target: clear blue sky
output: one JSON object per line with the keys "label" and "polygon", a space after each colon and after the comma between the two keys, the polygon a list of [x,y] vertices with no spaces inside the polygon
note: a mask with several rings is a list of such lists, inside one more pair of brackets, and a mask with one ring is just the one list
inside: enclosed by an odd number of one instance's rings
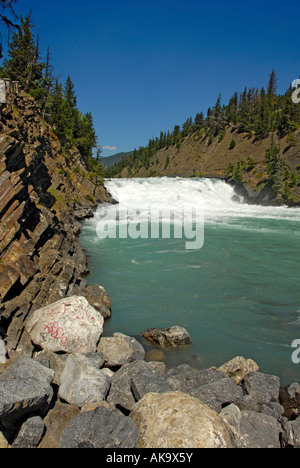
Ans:
{"label": "clear blue sky", "polygon": [[279,91],[284,92],[292,81],[300,76],[299,29],[300,1],[253,0],[249,2],[216,0],[206,1],[197,0],[67,0],[19,0],[17,10],[25,14],[32,8],[35,25],[40,29],[41,52],[45,53],[47,46],[50,46],[55,69],[63,81],[70,75],[75,85],[79,110],[93,114],[100,145],[116,149],[103,151],[104,157],[122,151],[128,151],[148,143],[148,139],[179,124],[214,105],[220,92],[226,104],[235,91],[241,92],[245,86],[266,87],[270,73],[274,68],[279,77]]}

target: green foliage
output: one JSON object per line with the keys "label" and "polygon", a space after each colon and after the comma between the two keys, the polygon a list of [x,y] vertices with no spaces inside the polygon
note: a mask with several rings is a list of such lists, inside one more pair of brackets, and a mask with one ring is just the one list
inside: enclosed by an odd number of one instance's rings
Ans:
{"label": "green foliage", "polygon": [[237,144],[235,139],[232,139],[230,145],[230,150],[232,150],[236,147],[236,143]]}
{"label": "green foliage", "polygon": [[[184,122],[182,126],[176,125],[172,132],[161,132],[160,137],[150,140],[148,146],[140,148],[108,170],[108,176],[113,177],[120,174],[124,168],[137,170],[142,167],[149,168],[157,159],[156,153],[163,148],[175,147],[179,150],[185,137],[193,137],[195,142],[201,138],[208,138],[208,145],[212,144],[216,137],[220,143],[224,137],[226,130],[230,127],[234,127],[237,132],[246,133],[250,136],[254,136],[257,141],[263,140],[272,133],[281,136],[290,135],[288,140],[291,145],[295,144],[294,133],[300,123],[300,106],[292,102],[292,87],[283,95],[277,95],[277,74],[273,71],[270,76],[267,88],[255,89],[244,89],[243,93],[235,93],[226,106],[221,104],[221,95],[219,95],[215,106],[208,109],[206,119],[203,113],[197,113],[194,120],[190,117]],[[249,163],[245,169],[249,172],[254,169],[253,163]],[[236,142],[233,138],[229,149],[235,148]],[[241,176],[238,169],[237,177]],[[273,182],[278,186],[278,180],[276,184],[273,177]]]}
{"label": "green foliage", "polygon": [[[52,127],[52,137],[56,136],[67,150],[73,147],[77,147],[83,159],[88,166],[93,158],[93,152],[98,147],[97,138],[91,113],[82,114],[77,107],[77,99],[73,82],[69,76],[64,86],[55,79],[50,56],[50,51],[48,47],[46,62],[41,62],[39,54],[39,38],[35,39],[33,29],[31,14],[20,20],[20,26],[13,35],[8,44],[8,56],[3,65],[2,73],[14,81],[19,81],[21,88],[35,98],[42,111],[42,116]],[[98,175],[98,168],[96,172],[92,170]]]}
{"label": "green foliage", "polygon": [[243,164],[241,160],[239,160],[236,167],[234,168],[233,172],[232,177],[235,182],[240,183],[242,184],[244,180],[243,175]]}
{"label": "green foliage", "polygon": [[278,145],[276,145],[274,137],[273,136],[271,146],[266,152],[266,159],[268,174],[269,181],[271,185],[274,192],[279,196],[281,192],[283,183],[282,178],[283,163],[280,149]]}
{"label": "green foliage", "polygon": [[170,163],[170,159],[169,154],[166,159],[164,170],[166,170],[168,167]]}
{"label": "green foliage", "polygon": [[44,63],[39,62],[39,41],[35,41],[33,31],[33,27],[31,15],[24,17],[26,18],[21,17],[21,23],[19,29],[14,34],[8,44],[8,56],[9,58],[4,61],[3,72],[7,77],[14,81],[18,81],[23,89],[27,92],[31,91],[36,92],[43,77]]}

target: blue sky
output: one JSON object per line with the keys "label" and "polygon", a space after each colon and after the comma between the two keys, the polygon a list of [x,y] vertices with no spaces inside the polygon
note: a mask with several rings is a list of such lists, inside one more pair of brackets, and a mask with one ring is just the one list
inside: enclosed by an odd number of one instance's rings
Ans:
{"label": "blue sky", "polygon": [[173,129],[175,124],[181,124],[189,117],[214,105],[220,92],[226,104],[235,91],[243,91],[244,87],[266,87],[272,68],[278,73],[279,92],[284,92],[292,81],[300,76],[299,33],[300,1],[253,0],[249,2],[216,0],[207,1],[183,0],[75,0],[52,0],[48,2],[37,0],[19,0],[17,10],[25,15],[32,8],[34,22],[40,33],[41,51],[44,55],[49,44],[54,66],[63,83],[69,74],[75,84],[79,110],[93,113],[97,133],[102,147],[114,148],[104,150],[103,157],[117,152],[128,151],[148,143],[149,138],[158,136],[161,130]]}

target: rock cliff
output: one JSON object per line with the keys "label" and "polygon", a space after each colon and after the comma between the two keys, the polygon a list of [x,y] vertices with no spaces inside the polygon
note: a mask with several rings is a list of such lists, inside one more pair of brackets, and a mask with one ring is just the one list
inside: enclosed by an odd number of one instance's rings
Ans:
{"label": "rock cliff", "polygon": [[[2,336],[6,335],[7,349],[10,355],[14,351],[26,353],[26,348],[30,349],[31,343],[24,328],[24,323],[29,313],[65,297],[77,294],[86,287],[84,278],[89,274],[85,255],[77,239],[80,232],[80,220],[93,215],[93,211],[99,203],[112,201],[100,181],[93,179],[86,169],[77,148],[67,149],[63,148],[54,133],[43,120],[33,98],[21,92],[17,95],[8,95],[7,105],[1,107],[0,132],[0,331]],[[98,288],[108,312],[110,303],[105,291]]]}

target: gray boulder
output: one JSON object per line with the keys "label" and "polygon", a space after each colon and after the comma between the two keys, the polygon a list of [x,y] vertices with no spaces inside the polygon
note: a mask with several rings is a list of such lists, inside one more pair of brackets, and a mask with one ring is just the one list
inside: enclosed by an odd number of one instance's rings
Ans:
{"label": "gray boulder", "polygon": [[222,409],[222,410],[219,414],[220,417],[224,422],[227,426],[231,433],[235,441],[237,441],[240,439],[241,427],[241,419],[242,417],[241,412],[239,408],[233,404],[232,404]]}
{"label": "gray boulder", "polygon": [[167,373],[167,380],[174,390],[180,391],[199,399],[215,411],[220,412],[224,406],[231,404],[238,404],[243,397],[242,389],[236,385],[232,379],[222,372],[216,370],[208,369],[200,371],[188,370],[188,368],[184,366],[176,370]]}
{"label": "gray boulder", "polygon": [[44,416],[48,411],[53,395],[53,389],[51,385],[54,377],[54,371],[48,369],[39,363],[26,357],[19,357],[16,361],[9,366],[0,376],[0,426],[9,430],[15,430],[23,420],[31,415],[39,415]]}
{"label": "gray boulder", "polygon": [[279,402],[280,384],[280,380],[278,377],[261,373],[260,372],[256,372],[246,376],[244,380],[242,381],[241,386],[244,392],[244,396],[243,400],[241,404],[241,408],[245,410],[255,411],[259,411],[263,405],[268,404],[272,402]]}
{"label": "gray boulder", "polygon": [[150,371],[151,370],[136,374],[131,380],[131,385],[132,391],[136,401],[138,401],[143,398],[146,394],[151,393],[163,393],[172,391],[172,387],[168,383],[164,377],[154,370]]}
{"label": "gray boulder", "polygon": [[43,420],[39,416],[30,418],[23,424],[17,437],[12,445],[12,448],[16,448],[29,449],[37,448],[42,438],[45,428]]}
{"label": "gray boulder", "polygon": [[243,397],[243,393],[241,388],[236,385],[234,381],[230,378],[225,378],[211,383],[191,392],[191,395],[197,398],[207,405],[212,409],[218,413],[226,406],[232,404],[239,405],[239,404]]}
{"label": "gray boulder", "polygon": [[114,333],[113,337],[107,338],[101,338],[99,346],[99,351],[102,353],[105,360],[105,365],[108,367],[119,367],[132,362],[140,360],[144,360],[145,356],[145,351],[141,344],[134,338],[124,335],[120,333]]}
{"label": "gray boulder", "polygon": [[67,428],[63,431],[60,443],[59,448],[91,448],[122,449],[137,448],[138,432],[134,422],[130,419],[119,413],[115,413],[103,407],[99,407],[94,411],[86,412],[74,417],[71,421]]}
{"label": "gray boulder", "polygon": [[224,379],[224,378],[229,379],[225,374],[216,370],[208,369],[199,371],[197,370],[193,370],[187,365],[181,365],[167,372],[166,376],[168,383],[172,386],[173,390],[178,390],[185,393],[190,394],[194,391],[197,391],[199,388],[217,381]]}
{"label": "gray boulder", "polygon": [[281,449],[281,444],[282,428],[278,421],[274,418],[265,414],[262,414],[251,411],[242,411],[240,430],[241,431],[240,438],[238,445],[239,448],[246,448]]}
{"label": "gray boulder", "polygon": [[107,398],[107,402],[128,411],[132,410],[136,402],[136,401],[132,392],[132,380],[137,374],[145,372],[149,372],[153,371],[150,365],[144,361],[135,361],[131,363],[126,365],[125,365],[115,373],[111,379],[111,387]]}
{"label": "gray boulder", "polygon": [[67,360],[65,368],[60,378],[60,383],[59,394],[60,398],[71,404],[79,407],[80,408],[88,404],[95,403],[105,400],[110,387],[110,380],[109,376],[94,366],[86,356],[79,354],[71,354]]}

